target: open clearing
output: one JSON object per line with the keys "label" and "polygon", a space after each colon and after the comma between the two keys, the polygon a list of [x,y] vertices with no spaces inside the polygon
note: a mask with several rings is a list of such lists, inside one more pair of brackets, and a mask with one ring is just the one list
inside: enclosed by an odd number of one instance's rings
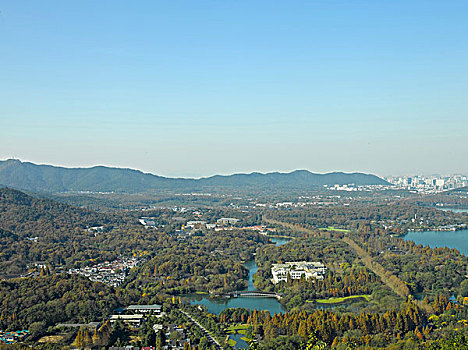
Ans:
{"label": "open clearing", "polygon": [[[345,302],[350,300],[357,299],[365,299],[366,301],[370,301],[371,297],[370,295],[352,295],[354,296],[342,297],[335,297],[327,299],[319,299],[313,300],[316,302],[322,304],[337,304]],[[307,301],[310,302],[314,302],[312,301]]]}

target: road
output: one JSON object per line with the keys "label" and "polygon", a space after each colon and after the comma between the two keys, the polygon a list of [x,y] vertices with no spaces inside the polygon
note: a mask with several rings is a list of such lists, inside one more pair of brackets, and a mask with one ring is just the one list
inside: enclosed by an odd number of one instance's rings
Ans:
{"label": "road", "polygon": [[197,321],[190,315],[184,311],[179,309],[179,311],[180,311],[196,325],[200,328],[208,339],[216,345],[217,349],[222,350],[224,350],[222,346],[220,344],[211,334],[208,330]]}
{"label": "road", "polygon": [[[383,283],[385,284],[398,295],[405,299],[410,295],[410,291],[403,281],[386,269],[372,258],[368,253],[349,237],[343,237],[342,241],[349,245],[354,250],[366,267],[380,277]],[[317,231],[311,230],[304,227],[302,225],[273,220],[263,217],[264,222],[285,226],[298,232],[304,232],[313,235],[317,235]],[[320,236],[327,238],[330,238],[330,232],[319,232]]]}

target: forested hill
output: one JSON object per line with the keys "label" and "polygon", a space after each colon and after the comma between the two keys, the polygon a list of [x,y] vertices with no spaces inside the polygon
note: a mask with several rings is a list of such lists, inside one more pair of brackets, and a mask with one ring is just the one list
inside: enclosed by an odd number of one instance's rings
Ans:
{"label": "forested hill", "polygon": [[16,190],[8,188],[0,188],[0,276],[17,276],[26,272],[28,264],[40,261],[45,261],[54,266],[81,261],[85,261],[92,257],[100,257],[111,259],[127,250],[136,248],[123,239],[128,235],[128,231],[120,231],[111,236],[104,234],[95,237],[95,234],[86,230],[88,227],[103,226],[104,233],[116,226],[120,226],[124,222],[123,218],[116,214],[108,213],[104,214],[60,203],[47,199],[38,199]]}
{"label": "forested hill", "polygon": [[350,173],[336,172],[324,174],[320,174],[312,173],[306,170],[297,170],[289,173],[282,173],[276,172],[264,174],[256,172],[249,174],[237,174],[226,176],[222,176],[218,175],[199,180],[202,183],[214,186],[269,186],[292,187],[296,188],[301,187],[315,186],[332,185],[336,184],[343,185],[347,184],[364,185],[389,185],[386,181],[374,175],[359,173]]}
{"label": "forested hill", "polygon": [[222,176],[218,175],[206,178],[197,179],[168,178],[130,169],[104,167],[100,166],[89,168],[66,168],[47,165],[38,165],[17,160],[0,161],[0,183],[13,188],[30,191],[45,192],[89,191],[98,192],[121,192],[134,193],[150,191],[196,191],[207,190],[211,191],[222,190],[240,190],[252,188],[258,189],[275,187],[279,189],[284,188],[308,189],[316,186],[340,184],[371,185],[387,185],[386,181],[374,175],[359,173],[341,173],[315,174],[305,170],[300,170],[289,173],[271,173],[265,174],[257,173]]}
{"label": "forested hill", "polygon": [[38,199],[30,196],[22,192],[8,188],[0,188],[0,229],[14,233],[20,237],[39,236],[52,236],[63,239],[63,234],[69,234],[74,232],[76,228],[85,228],[89,226],[93,226],[106,224],[108,220],[107,215],[97,213],[46,199]]}

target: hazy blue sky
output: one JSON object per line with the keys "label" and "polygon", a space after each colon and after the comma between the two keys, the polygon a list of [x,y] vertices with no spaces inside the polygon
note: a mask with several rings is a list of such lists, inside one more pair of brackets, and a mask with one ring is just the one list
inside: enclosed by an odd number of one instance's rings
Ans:
{"label": "hazy blue sky", "polygon": [[129,167],[168,176],[198,176],[219,173],[305,169],[318,172],[341,170],[370,172],[379,174],[468,172],[468,1],[331,1],[233,1],[222,0],[210,1],[30,1],[13,0],[0,2],[0,159],[14,157],[35,162],[71,166],[105,165]]}

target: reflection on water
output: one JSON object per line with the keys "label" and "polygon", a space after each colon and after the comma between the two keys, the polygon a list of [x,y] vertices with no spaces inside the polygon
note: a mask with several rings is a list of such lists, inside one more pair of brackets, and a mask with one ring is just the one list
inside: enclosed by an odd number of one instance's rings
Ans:
{"label": "reflection on water", "polygon": [[208,296],[196,295],[188,296],[192,304],[205,305],[210,313],[218,314],[228,308],[245,308],[251,310],[268,310],[272,315],[275,313],[280,313],[284,311],[280,303],[275,298],[253,297],[225,298],[211,298]]}
{"label": "reflection on water", "polygon": [[253,282],[253,275],[257,272],[258,268],[258,267],[254,260],[251,260],[244,264],[249,269],[248,284],[248,288],[246,289],[250,291],[257,290]]}

